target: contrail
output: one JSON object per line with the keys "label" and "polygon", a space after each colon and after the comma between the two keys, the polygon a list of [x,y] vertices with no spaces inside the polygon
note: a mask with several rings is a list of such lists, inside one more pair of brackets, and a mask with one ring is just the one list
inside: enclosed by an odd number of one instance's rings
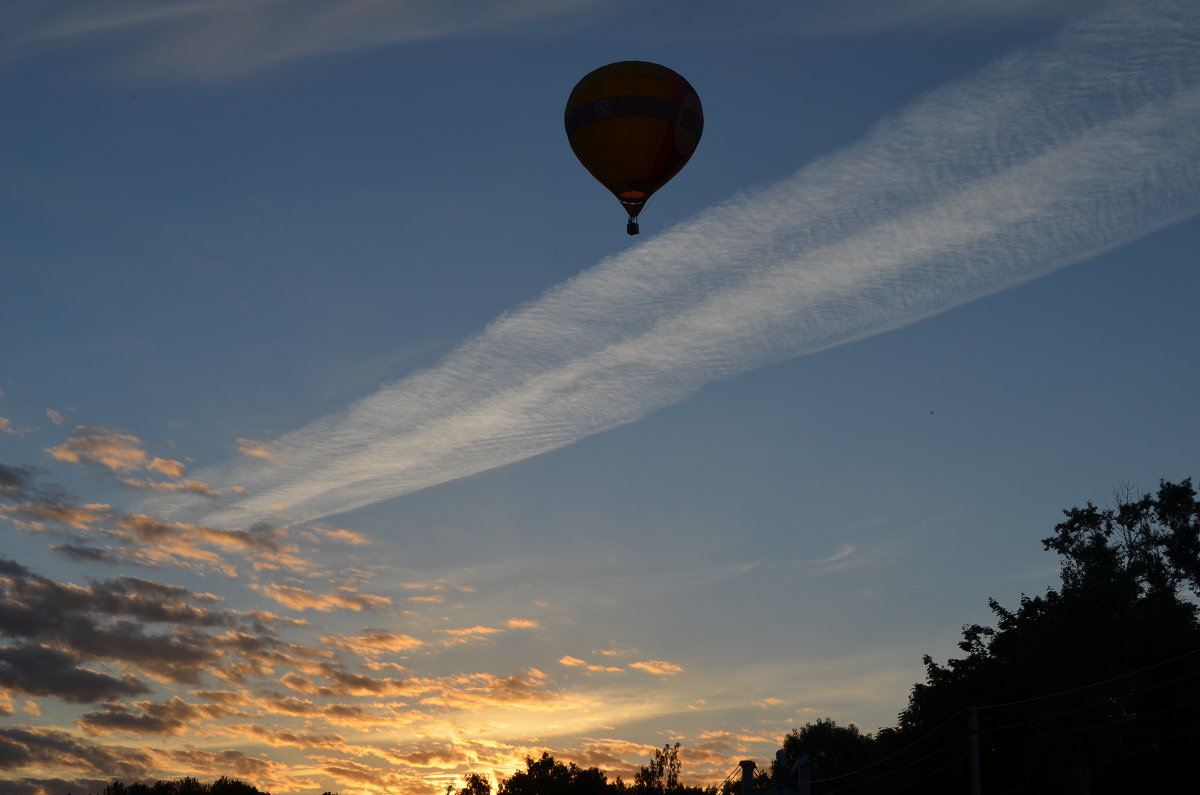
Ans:
{"label": "contrail", "polygon": [[384,500],[544,453],[682,401],[708,382],[902,326],[1083,260],[1200,212],[1200,4],[1188,1],[1119,3],[1071,25],[1046,43],[1007,56],[974,76],[929,93],[849,148],[824,158],[771,187],[740,196],[598,265],[503,316],[429,370],[413,374],[273,443],[274,461],[238,460],[203,470],[195,476],[223,490],[244,485],[244,498],[200,514],[200,521],[215,526],[314,519]]}

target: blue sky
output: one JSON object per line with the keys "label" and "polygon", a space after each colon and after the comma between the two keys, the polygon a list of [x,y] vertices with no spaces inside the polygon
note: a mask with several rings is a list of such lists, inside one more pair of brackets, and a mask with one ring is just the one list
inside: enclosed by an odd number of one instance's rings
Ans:
{"label": "blue sky", "polygon": [[[686,778],[719,782],[741,758],[769,759],[787,730],[824,715],[871,730],[891,723],[922,672],[921,655],[950,656],[962,624],[988,620],[987,597],[1008,605],[1055,582],[1056,563],[1040,546],[1065,507],[1195,474],[1200,180],[1200,21],[1190,2],[880,2],[781,4],[570,2],[342,4],[338,3],[17,3],[0,32],[0,80],[6,100],[0,263],[0,447],[5,616],[0,660],[1,792],[64,792],[110,778],[238,775],[274,792],[436,792],[467,771],[504,775],[539,750],[626,776],[666,741],[683,743]],[[658,61],[685,75],[705,104],[705,135],[692,161],[643,212],[641,237],[626,237],[622,210],[573,158],[562,130],[562,108],[575,81],[595,67],[625,58]],[[35,631],[17,620],[34,608],[53,619]]]}

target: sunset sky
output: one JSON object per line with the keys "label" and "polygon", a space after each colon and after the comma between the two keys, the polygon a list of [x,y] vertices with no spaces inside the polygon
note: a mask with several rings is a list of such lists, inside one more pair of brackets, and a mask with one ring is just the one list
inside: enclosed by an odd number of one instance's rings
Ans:
{"label": "sunset sky", "polygon": [[[745,757],[767,762],[788,730],[825,716],[872,731],[895,722],[927,654],[952,657],[963,624],[989,621],[988,597],[1009,605],[1056,582],[1057,560],[1040,546],[1067,507],[1199,474],[1200,5],[1191,0],[812,0],[801,2],[226,0],[14,0],[0,24],[0,795],[99,791],[108,780],[235,776],[274,793],[439,793],[469,771],[504,777],[540,751],[628,778],[662,744],[681,742],[685,781],[717,784]],[[659,62],[686,76],[704,102],[705,134],[691,162],[643,211],[640,237],[627,237],[622,208],[574,159],[563,130],[563,107],[575,81],[599,65],[631,59]]]}

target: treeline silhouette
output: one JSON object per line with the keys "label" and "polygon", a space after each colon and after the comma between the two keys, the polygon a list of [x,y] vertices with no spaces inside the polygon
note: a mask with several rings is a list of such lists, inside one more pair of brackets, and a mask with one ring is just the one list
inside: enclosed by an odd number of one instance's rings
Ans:
{"label": "treeline silhouette", "polygon": [[[805,752],[812,758],[812,794],[880,795],[898,793],[1088,793],[1092,795],[1191,791],[1197,780],[1192,750],[1200,729],[1194,713],[1200,705],[1200,626],[1196,601],[1200,583],[1200,504],[1190,478],[1177,483],[1162,481],[1156,493],[1137,496],[1127,487],[1114,495],[1114,507],[1102,509],[1093,504],[1069,509],[1042,546],[1060,556],[1060,585],[1035,596],[1023,595],[1014,610],[989,599],[996,626],[964,625],[959,649],[965,654],[942,665],[925,655],[926,681],[914,685],[897,725],[868,736],[825,719],[794,731],[783,741],[785,764],[790,766]],[[780,766],[777,762],[758,779],[761,786],[779,784]]]}
{"label": "treeline silhouette", "polygon": [[[1069,509],[1042,546],[1060,557],[1060,583],[1037,596],[1023,595],[1014,610],[989,599],[996,626],[964,625],[959,648],[964,655],[941,664],[925,655],[926,681],[914,685],[896,724],[871,734],[825,717],[788,733],[775,760],[754,773],[755,789],[793,789],[806,778],[802,791],[816,795],[877,795],[961,793],[1075,793],[1093,795],[1193,791],[1198,777],[1191,752],[1200,731],[1195,714],[1200,705],[1200,503],[1190,478],[1177,483],[1162,481],[1156,493],[1137,496],[1128,487],[1115,494],[1113,508],[1088,505]],[[684,785],[679,743],[657,750],[630,782],[610,781],[602,770],[558,762],[548,753],[525,759],[525,768],[498,782],[496,795],[732,795],[740,789],[741,769],[735,767],[720,785],[705,787]],[[102,795],[167,794],[255,795],[254,787],[222,779],[228,789],[159,789],[107,788]],[[446,795],[492,795],[494,785],[487,777],[471,772],[461,788],[448,786]]]}
{"label": "treeline silhouette", "polygon": [[[157,781],[152,784],[134,783],[127,785],[117,779],[103,789],[100,795],[270,795],[245,782],[227,777],[221,777],[209,785],[189,776],[178,779]],[[325,795],[335,795],[326,791]]]}

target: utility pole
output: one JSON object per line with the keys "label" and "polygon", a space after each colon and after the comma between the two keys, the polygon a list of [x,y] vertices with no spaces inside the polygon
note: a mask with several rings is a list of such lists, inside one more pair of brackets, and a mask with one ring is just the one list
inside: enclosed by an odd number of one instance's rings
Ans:
{"label": "utility pole", "polygon": [[742,770],[741,795],[751,795],[753,788],[753,780],[756,763],[752,760],[743,760],[738,763]]}
{"label": "utility pole", "polygon": [[977,707],[971,706],[969,712],[969,750],[971,785],[971,795],[982,795],[979,744],[979,723]]}

